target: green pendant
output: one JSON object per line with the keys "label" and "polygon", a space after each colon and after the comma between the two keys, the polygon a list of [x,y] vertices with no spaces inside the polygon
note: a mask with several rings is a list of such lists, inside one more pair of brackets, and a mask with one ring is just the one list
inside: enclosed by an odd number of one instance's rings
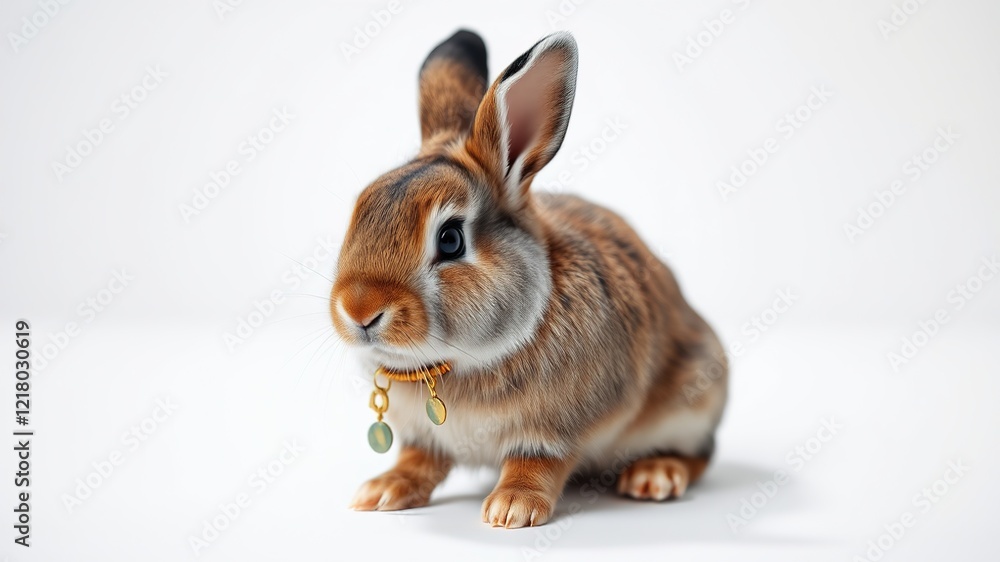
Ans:
{"label": "green pendant", "polygon": [[427,400],[426,405],[426,412],[430,420],[436,425],[440,425],[444,423],[447,415],[447,412],[444,404],[436,395]]}
{"label": "green pendant", "polygon": [[370,426],[368,433],[369,444],[374,451],[378,453],[384,453],[388,451],[392,445],[393,437],[390,427],[385,423],[381,421],[377,421]]}

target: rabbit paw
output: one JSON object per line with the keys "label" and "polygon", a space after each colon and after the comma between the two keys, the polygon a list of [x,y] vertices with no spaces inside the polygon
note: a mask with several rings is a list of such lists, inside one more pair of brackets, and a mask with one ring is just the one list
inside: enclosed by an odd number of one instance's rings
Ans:
{"label": "rabbit paw", "polygon": [[503,487],[496,489],[485,499],[482,508],[482,515],[483,521],[495,527],[516,528],[541,525],[548,521],[553,511],[555,501],[536,491]]}
{"label": "rabbit paw", "polygon": [[365,482],[359,490],[350,504],[350,508],[359,511],[370,511],[374,510],[385,511],[399,510],[427,506],[433,486],[423,486],[412,477],[391,471]]}
{"label": "rabbit paw", "polygon": [[647,499],[659,501],[681,497],[686,490],[690,480],[690,473],[686,464],[677,458],[669,457],[656,457],[637,460],[625,470],[618,480],[617,490],[619,494],[638,499]]}

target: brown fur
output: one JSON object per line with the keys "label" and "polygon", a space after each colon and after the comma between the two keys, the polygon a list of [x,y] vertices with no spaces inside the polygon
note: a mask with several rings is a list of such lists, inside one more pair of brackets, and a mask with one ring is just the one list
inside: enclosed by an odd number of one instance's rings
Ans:
{"label": "brown fur", "polygon": [[481,78],[470,72],[464,64],[449,59],[435,59],[428,62],[420,75],[420,117],[422,141],[428,147],[436,147],[444,141],[453,139],[465,133],[474,117],[487,85]]}
{"label": "brown fur", "polygon": [[394,468],[371,480],[359,490],[351,504],[351,509],[364,510],[377,510],[388,511],[412,508],[426,505],[434,488],[446,477],[453,464],[450,459],[431,454],[425,450],[417,447],[404,446]]}
{"label": "brown fur", "polygon": [[492,493],[487,497],[482,506],[482,519],[493,526],[508,528],[541,525],[548,521],[553,511],[556,499],[560,495],[566,480],[574,467],[574,458],[546,458],[512,457],[505,461],[502,468],[499,481]]}
{"label": "brown fur", "polygon": [[[482,507],[485,522],[511,528],[546,522],[567,479],[575,471],[608,468],[611,455],[631,463],[620,476],[620,491],[633,497],[663,499],[680,496],[705,470],[726,396],[727,368],[720,343],[708,325],[686,302],[673,275],[619,215],[573,196],[532,193],[531,180],[559,149],[572,101],[576,63],[573,40],[562,37],[532,49],[501,75],[483,95],[471,67],[447,42],[433,52],[422,72],[420,113],[424,141],[418,159],[378,179],[361,194],[341,253],[331,299],[332,321],[346,342],[364,346],[374,341],[380,362],[451,362],[455,370],[440,381],[438,391],[448,404],[448,422],[433,428],[420,412],[425,390],[419,385],[393,384],[388,418],[405,446],[396,467],[364,485],[354,504],[357,509],[395,509],[423,505],[453,463],[497,466],[501,479]],[[444,208],[454,208],[469,218],[467,228],[473,256],[438,264],[426,252],[434,215]],[[528,341],[497,352],[493,340],[467,351],[469,334],[515,334],[530,321],[535,325]],[[374,336],[356,327],[381,311],[389,318]],[[516,104],[502,124],[499,103]],[[545,299],[531,320],[535,295]],[[482,358],[485,353],[499,353],[493,361]],[[508,146],[501,142],[510,128]]]}

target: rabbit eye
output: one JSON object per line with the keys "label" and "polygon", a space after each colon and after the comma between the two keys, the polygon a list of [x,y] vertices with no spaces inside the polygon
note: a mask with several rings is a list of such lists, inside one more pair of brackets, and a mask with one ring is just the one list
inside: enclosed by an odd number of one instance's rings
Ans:
{"label": "rabbit eye", "polygon": [[438,235],[437,247],[440,261],[457,259],[463,256],[465,252],[465,246],[461,220],[451,220],[442,225]]}

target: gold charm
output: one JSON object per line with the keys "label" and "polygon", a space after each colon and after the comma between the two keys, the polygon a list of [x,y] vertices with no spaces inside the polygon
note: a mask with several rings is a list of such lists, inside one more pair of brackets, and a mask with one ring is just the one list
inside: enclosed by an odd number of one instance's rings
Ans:
{"label": "gold charm", "polygon": [[434,376],[429,376],[424,379],[428,387],[431,396],[427,401],[425,406],[428,417],[434,425],[441,425],[445,422],[447,415],[447,411],[445,405],[442,400],[438,397],[435,389],[436,383]]}
{"label": "gold charm", "polygon": [[[377,421],[370,426],[368,433],[369,444],[373,450],[379,453],[386,453],[393,443],[393,434],[388,424],[383,421],[383,414],[389,409],[389,402],[388,391],[393,381],[410,382],[417,382],[422,380],[428,387],[430,394],[425,406],[427,415],[431,422],[437,425],[443,424],[447,417],[447,408],[436,392],[436,377],[442,376],[450,371],[451,367],[447,362],[431,367],[409,372],[398,372],[390,371],[384,368],[378,368],[375,373],[373,382],[375,387],[370,398],[370,408],[377,413]],[[378,385],[378,374],[384,375],[387,379],[387,384],[384,388]]]}
{"label": "gold charm", "polygon": [[370,408],[374,410],[377,414],[377,421],[370,426],[368,433],[369,444],[373,450],[379,453],[386,453],[392,445],[393,437],[391,429],[386,423],[382,421],[384,412],[388,410],[389,404],[388,391],[391,385],[391,378],[387,383],[386,387],[379,387],[377,381],[377,372],[374,378],[375,389],[372,393],[370,399]]}

